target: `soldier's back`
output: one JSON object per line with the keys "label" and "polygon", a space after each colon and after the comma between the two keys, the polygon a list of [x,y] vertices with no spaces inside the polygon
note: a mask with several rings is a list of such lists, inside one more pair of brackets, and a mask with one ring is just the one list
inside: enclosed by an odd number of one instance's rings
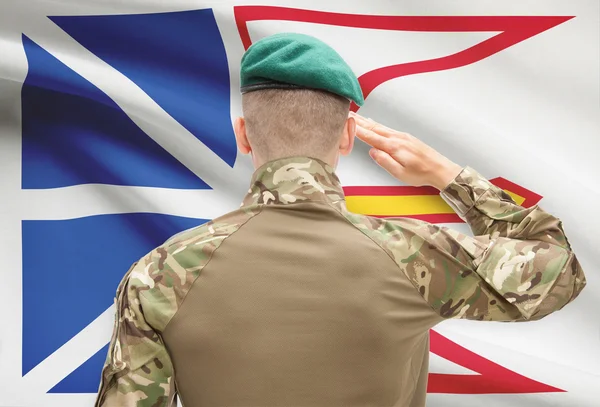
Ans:
{"label": "soldier's back", "polygon": [[[242,226],[225,238],[201,273],[163,335],[174,363],[179,394],[186,405],[199,406],[378,406],[407,405],[406,398],[413,393],[428,351],[428,330],[439,318],[400,271],[394,260],[377,244],[352,224],[335,208],[324,202],[312,201],[290,204],[270,204],[258,209]],[[227,222],[228,215],[214,222]],[[201,243],[191,250],[203,250]]]}

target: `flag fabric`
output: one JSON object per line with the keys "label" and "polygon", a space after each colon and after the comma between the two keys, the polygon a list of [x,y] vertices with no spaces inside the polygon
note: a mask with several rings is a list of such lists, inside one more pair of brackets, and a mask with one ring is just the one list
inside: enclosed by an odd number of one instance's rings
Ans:
{"label": "flag fabric", "polygon": [[[113,298],[118,282],[134,261],[179,231],[199,225],[239,206],[253,171],[249,157],[237,154],[231,120],[240,114],[239,62],[244,50],[260,38],[283,31],[314,35],[336,48],[357,74],[366,99],[363,107],[351,106],[363,115],[416,136],[460,164],[472,166],[526,207],[538,204],[560,218],[586,273],[588,287],[573,304],[541,321],[517,324],[446,321],[431,331],[431,357],[428,396],[429,406],[597,406],[600,395],[600,282],[595,246],[600,228],[596,207],[600,198],[599,29],[600,3],[583,0],[535,0],[520,3],[434,0],[397,2],[247,1],[160,0],[63,2],[35,0],[0,2],[0,243],[3,322],[0,326],[0,406],[88,406],[95,397],[112,327],[114,313]],[[441,199],[434,188],[404,186],[370,161],[367,146],[359,142],[351,156],[342,158],[338,169],[350,210],[370,215],[415,217],[468,232],[468,227]]]}

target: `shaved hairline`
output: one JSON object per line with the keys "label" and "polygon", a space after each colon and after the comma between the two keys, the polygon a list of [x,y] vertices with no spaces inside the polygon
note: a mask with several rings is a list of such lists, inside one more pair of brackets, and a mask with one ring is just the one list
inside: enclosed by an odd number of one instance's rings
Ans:
{"label": "shaved hairline", "polygon": [[265,161],[292,156],[307,156],[323,159],[336,149],[347,119],[350,105],[350,101],[341,96],[326,91],[310,89],[263,89],[242,94],[242,108],[246,125],[246,131],[249,143],[254,152]]}

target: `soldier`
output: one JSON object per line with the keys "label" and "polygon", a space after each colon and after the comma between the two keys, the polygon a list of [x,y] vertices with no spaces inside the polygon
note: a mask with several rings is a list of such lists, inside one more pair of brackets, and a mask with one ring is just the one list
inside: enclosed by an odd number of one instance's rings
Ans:
{"label": "soldier", "polygon": [[[531,321],[540,319],[570,303],[585,286],[585,277],[564,233],[560,220],[537,207],[524,208],[470,167],[459,166],[414,137],[353,114],[348,115],[350,100],[361,106],[364,100],[355,74],[333,49],[311,36],[280,33],[257,42],[248,49],[241,61],[242,106],[244,115],[234,125],[239,151],[251,154],[256,170],[240,209],[173,237],[134,264],[117,288],[115,326],[95,406],[174,406],[177,393],[185,406],[345,406],[425,406],[430,328],[450,317],[483,321]],[[340,156],[351,152],[355,136],[372,146],[371,157],[398,180],[411,185],[430,185],[440,190],[443,198],[469,224],[475,237],[419,220],[404,218],[381,219],[351,213],[346,209],[343,190],[334,171]]]}

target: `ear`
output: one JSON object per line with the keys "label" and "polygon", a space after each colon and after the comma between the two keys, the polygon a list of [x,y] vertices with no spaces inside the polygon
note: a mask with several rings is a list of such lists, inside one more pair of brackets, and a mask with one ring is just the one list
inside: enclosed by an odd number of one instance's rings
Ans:
{"label": "ear", "polygon": [[349,117],[346,121],[342,135],[340,139],[339,150],[340,155],[346,156],[350,154],[353,148],[356,134],[356,123],[354,117]]}
{"label": "ear", "polygon": [[245,121],[243,117],[237,117],[234,122],[234,130],[236,141],[237,146],[239,150],[242,154],[248,154],[252,151],[248,140],[246,130]]}

